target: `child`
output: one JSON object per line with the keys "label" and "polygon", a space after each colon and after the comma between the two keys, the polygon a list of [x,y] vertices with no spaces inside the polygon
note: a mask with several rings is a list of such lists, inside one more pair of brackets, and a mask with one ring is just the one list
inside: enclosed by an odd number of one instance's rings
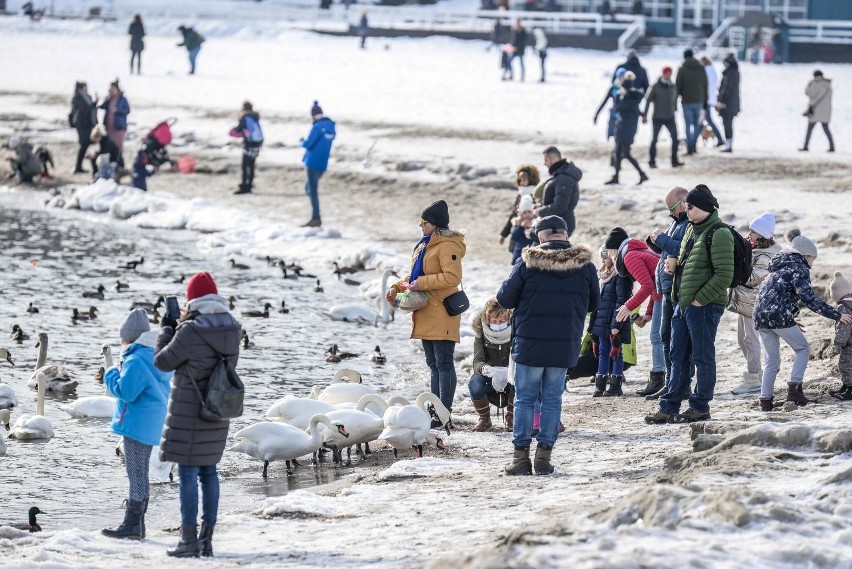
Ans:
{"label": "child", "polygon": [[116,164],[110,161],[110,155],[105,153],[98,156],[97,161],[98,168],[92,180],[93,183],[101,179],[108,180],[114,180],[116,172]]}
{"label": "child", "polygon": [[628,277],[621,277],[616,270],[606,245],[600,249],[602,264],[598,272],[598,277],[601,283],[601,296],[597,311],[590,318],[589,332],[592,336],[593,353],[598,357],[598,370],[595,376],[595,391],[592,397],[623,395],[621,386],[623,381],[624,362],[621,349],[622,343],[631,343],[631,322],[629,318],[619,322],[615,319],[619,308],[625,305],[632,293],[632,280]]}
{"label": "child", "polygon": [[533,215],[533,200],[531,195],[523,195],[519,201],[518,208],[518,215],[514,221],[514,226],[511,235],[511,240],[514,244],[512,260],[511,262],[513,266],[520,257],[523,249],[530,245],[534,244],[535,240],[529,236],[529,231],[532,227]]}
{"label": "child", "polygon": [[[852,324],[837,322],[836,331],[833,347],[835,353],[840,354],[839,365],[842,383],[840,390],[828,390],[829,395],[841,401],[847,401],[852,400],[852,336]],[[830,286],[830,296],[838,305],[839,312],[844,315],[852,315],[852,283],[839,272],[834,272],[835,277]]]}
{"label": "child", "polygon": [[50,173],[50,169],[55,167],[51,152],[47,148],[47,147],[43,145],[36,148],[35,151],[36,156],[41,164],[41,178],[45,180],[51,180],[54,178]]}
{"label": "child", "polygon": [[[540,175],[537,167],[530,164],[523,164],[515,170],[515,185],[518,191],[506,223],[501,230],[500,235],[499,244],[503,245],[506,238],[510,236],[518,210],[520,199],[525,195],[532,195],[540,181]],[[508,249],[511,254],[514,250],[514,243],[510,240]]]}
{"label": "child", "polygon": [[510,322],[511,310],[501,307],[494,298],[486,302],[484,310],[473,319],[472,326],[475,334],[474,343],[473,373],[468,385],[472,403],[479,416],[479,421],[473,429],[477,433],[491,428],[490,405],[492,402],[500,408],[503,402],[507,408],[505,418],[506,431],[513,431],[514,389],[513,384],[508,384],[508,370],[512,331]]}
{"label": "child", "polygon": [[10,178],[16,178],[23,183],[32,183],[35,176],[41,172],[41,164],[33,151],[33,147],[29,142],[25,141],[18,137],[14,136],[9,139],[8,147],[11,152],[7,156],[12,173]]}

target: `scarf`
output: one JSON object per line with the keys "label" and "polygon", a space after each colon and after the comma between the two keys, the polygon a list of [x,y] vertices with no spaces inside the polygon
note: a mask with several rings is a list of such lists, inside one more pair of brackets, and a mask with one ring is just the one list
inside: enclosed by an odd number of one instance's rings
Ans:
{"label": "scarf", "polygon": [[409,277],[409,283],[415,282],[418,278],[424,274],[423,261],[427,247],[431,238],[431,235],[424,235],[417,243],[414,249],[416,251],[419,246],[423,245],[412,265],[411,273]]}
{"label": "scarf", "polygon": [[488,342],[492,344],[503,344],[507,343],[511,340],[512,332],[511,321],[505,330],[498,332],[493,331],[484,317],[482,317],[481,320],[483,335]]}
{"label": "scarf", "polygon": [[600,270],[597,272],[599,280],[601,285],[603,285],[610,281],[616,274],[614,268],[608,271]]}

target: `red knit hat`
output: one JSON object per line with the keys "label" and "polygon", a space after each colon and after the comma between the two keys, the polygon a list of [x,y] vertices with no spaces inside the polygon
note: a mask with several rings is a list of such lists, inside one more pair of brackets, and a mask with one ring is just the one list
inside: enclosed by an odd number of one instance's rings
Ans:
{"label": "red knit hat", "polygon": [[207,272],[201,272],[192,276],[187,283],[186,290],[186,300],[190,301],[209,294],[218,294],[218,290],[214,280],[211,274]]}

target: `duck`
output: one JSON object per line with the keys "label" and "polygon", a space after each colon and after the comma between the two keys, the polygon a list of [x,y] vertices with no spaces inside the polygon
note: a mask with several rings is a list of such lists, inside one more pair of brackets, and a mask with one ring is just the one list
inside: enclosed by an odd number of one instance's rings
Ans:
{"label": "duck", "polygon": [[241,339],[243,349],[247,349],[255,347],[255,342],[251,341],[247,332],[245,329],[243,329]]}
{"label": "duck", "polygon": [[39,371],[37,374],[38,393],[37,398],[37,408],[35,416],[26,414],[19,417],[11,431],[9,438],[20,440],[47,440],[53,438],[54,434],[53,427],[49,419],[44,416],[44,400],[47,381],[45,374]]}
{"label": "duck", "polygon": [[[0,409],[8,409],[16,407],[18,403],[17,398],[14,391],[10,385],[4,383],[0,383]],[[8,349],[4,348],[0,348],[0,358],[4,359],[14,367],[15,367],[14,361]]]}
{"label": "duck", "polygon": [[300,278],[305,278],[316,279],[317,277],[316,275],[309,273],[304,272],[300,267],[299,267],[292,269],[296,276]]}
{"label": "duck", "polygon": [[338,354],[338,349],[336,343],[327,350],[326,355],[325,361],[328,363],[338,363],[341,361],[341,357]]}
{"label": "duck", "polygon": [[116,280],[114,284],[114,289],[115,287],[116,292],[119,292],[130,288],[128,284],[126,283],[121,282],[120,280]]}
{"label": "duck", "polygon": [[63,365],[47,365],[46,360],[48,345],[48,336],[46,332],[39,332],[37,346],[39,350],[36,366],[36,370],[28,380],[28,387],[33,388],[38,388],[38,375],[43,374],[46,379],[46,390],[49,391],[63,393],[69,393],[75,391],[79,383],[72,379]]}
{"label": "duck", "polygon": [[335,321],[341,321],[351,323],[376,325],[389,323],[391,320],[389,303],[383,297],[381,304],[381,313],[365,304],[357,303],[351,303],[333,306],[326,311],[325,315]]}
{"label": "duck", "polygon": [[24,340],[29,340],[30,336],[23,331],[21,327],[17,324],[13,325],[13,326],[9,337],[19,344],[22,344]]}
{"label": "duck", "polygon": [[131,303],[130,311],[140,308],[144,310],[150,314],[155,310],[161,308],[165,300],[164,296],[159,296],[155,303],[144,301],[135,301]]}
{"label": "duck", "polygon": [[286,305],[286,301],[282,299],[281,304],[281,305],[278,311],[280,313],[285,314],[289,314],[290,310]]}
{"label": "duck", "polygon": [[135,270],[138,265],[144,264],[144,257],[140,257],[140,260],[135,260],[129,261],[123,264],[118,265],[118,268],[124,269]]}
{"label": "duck", "polygon": [[[384,429],[378,438],[387,442],[394,448],[395,456],[398,449],[413,448],[414,456],[418,458],[423,456],[423,445],[427,440],[432,420],[431,413],[434,412],[445,427],[449,436],[449,429],[450,413],[437,397],[428,391],[419,395],[413,405],[389,407],[383,415]],[[427,408],[427,403],[432,406],[433,412]],[[430,442],[433,437],[429,437]]]}
{"label": "duck", "polygon": [[284,266],[289,270],[291,270],[298,273],[302,272],[304,270],[302,266],[295,263],[284,263],[282,260],[282,265]]}
{"label": "duck", "polygon": [[102,300],[104,300],[104,291],[106,290],[103,285],[99,285],[96,291],[87,291],[82,293],[83,298],[92,298]]}
{"label": "duck", "polygon": [[76,308],[73,309],[71,319],[73,323],[77,323],[78,321],[82,321],[95,320],[97,317],[97,313],[98,311],[96,307],[90,307],[87,311],[81,312]]}
{"label": "duck", "polygon": [[266,258],[267,265],[272,267],[276,267],[284,264],[284,261],[281,259],[276,257],[272,257],[267,255]]}
{"label": "duck", "polygon": [[380,347],[377,345],[374,350],[374,351],[371,355],[371,360],[377,364],[382,365],[386,363],[386,359],[385,355],[381,353]]}
{"label": "duck", "polygon": [[37,507],[31,507],[28,512],[28,523],[20,523],[0,524],[0,526],[12,527],[19,530],[28,531],[32,533],[39,532],[43,530],[37,522],[36,516],[39,514],[46,514],[46,512],[42,511]]}
{"label": "duck", "polygon": [[29,305],[26,311],[27,313],[31,314],[35,314],[39,313],[39,309],[37,307],[36,308],[32,302],[29,302]]}
{"label": "duck", "polygon": [[104,380],[105,370],[104,366],[100,366],[96,372],[93,377],[95,381],[101,384],[103,384]]}
{"label": "duck", "polygon": [[[72,417],[112,418],[114,414],[116,406],[116,400],[105,388],[103,395],[83,397],[76,400],[67,405],[59,407]],[[111,347],[106,344],[102,344],[101,354],[104,358],[104,363],[112,367],[112,360]]]}
{"label": "duck", "polygon": [[159,324],[160,322],[161,314],[160,314],[158,309],[154,307],[150,313],[149,322],[153,324]]}
{"label": "duck", "polygon": [[338,361],[345,359],[351,359],[359,356],[358,354],[340,351],[337,344],[332,344],[326,353],[327,357],[333,355],[336,359]]}
{"label": "duck", "polygon": [[282,266],[281,265],[282,277],[285,279],[289,279],[291,280],[298,279],[300,275],[294,272],[291,273],[286,267]]}
{"label": "duck", "polygon": [[320,279],[316,279],[316,284],[313,290],[317,293],[323,293],[324,291],[323,287],[322,287]]}
{"label": "duck", "polygon": [[345,284],[351,286],[360,286],[362,283],[353,279],[349,278],[343,278],[344,285]]}
{"label": "duck", "polygon": [[186,276],[183,272],[179,276],[172,280],[173,285],[174,284],[183,284],[185,280]]}
{"label": "duck", "polygon": [[335,268],[333,272],[339,279],[341,275],[348,274],[352,274],[360,271],[361,269],[353,267],[343,266],[341,267],[337,261],[335,261],[332,263]]}
{"label": "duck", "polygon": [[228,261],[232,269],[241,270],[247,270],[251,268],[248,265],[242,264],[236,262],[235,259],[232,258]]}
{"label": "duck", "polygon": [[234,310],[236,306],[237,300],[237,298],[233,295],[228,296],[229,310]]}
{"label": "duck", "polygon": [[267,302],[264,306],[263,311],[254,310],[250,311],[244,311],[240,314],[245,317],[260,318],[269,318],[269,310],[273,308],[273,305]]}
{"label": "duck", "polygon": [[[341,452],[343,448],[347,448],[347,459],[349,459],[352,445],[360,448],[361,443],[366,446],[364,454],[370,454],[369,442],[376,440],[384,429],[383,414],[389,406],[388,402],[373,394],[366,394],[360,398],[353,409],[337,409],[324,413],[333,422],[339,422],[346,425],[348,436],[344,437],[338,432],[327,428],[321,424],[317,426],[322,437],[323,446],[333,450],[333,459],[335,463],[342,462]],[[377,415],[365,410],[369,403],[376,405],[383,415]]]}
{"label": "duck", "polygon": [[319,423],[323,423],[330,429],[334,429],[344,437],[348,435],[344,425],[340,423],[334,423],[326,416],[322,414],[316,414],[310,419],[309,427],[311,434],[285,423],[273,422],[259,422],[238,431],[233,437],[238,441],[229,450],[243,453],[263,461],[263,479],[267,478],[269,462],[282,460],[286,461],[287,474],[292,475],[290,463],[299,457],[316,452],[322,446],[322,439],[317,427]]}

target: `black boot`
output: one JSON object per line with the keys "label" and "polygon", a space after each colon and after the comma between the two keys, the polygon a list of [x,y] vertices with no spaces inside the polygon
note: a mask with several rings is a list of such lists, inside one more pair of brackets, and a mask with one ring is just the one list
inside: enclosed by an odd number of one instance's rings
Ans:
{"label": "black boot", "polygon": [[655,393],[665,386],[665,372],[653,372],[652,370],[647,384],[644,388],[636,391],[636,396],[644,397]]}
{"label": "black boot", "polygon": [[595,392],[593,393],[593,397],[598,397],[603,396],[607,386],[608,375],[596,374],[594,378],[595,388]]}
{"label": "black boot", "polygon": [[505,469],[506,474],[510,476],[517,475],[532,475],[532,464],[529,457],[529,447],[521,448],[516,447],[513,454],[513,462],[508,466]]}
{"label": "black boot", "polygon": [[176,547],[167,550],[167,555],[173,557],[198,557],[199,553],[198,548],[198,541],[197,534],[198,526],[194,524],[183,524],[181,527],[181,534],[179,543]]}
{"label": "black boot", "polygon": [[205,522],[202,522],[198,537],[198,549],[201,557],[212,557],[213,555],[212,540],[215,524],[209,524]]}
{"label": "black boot", "polygon": [[622,396],[623,394],[622,387],[621,387],[624,380],[624,375],[609,375],[609,386],[607,390],[603,395],[606,397],[613,396]]}
{"label": "black boot", "polygon": [[660,389],[660,390],[645,397],[646,400],[656,400],[667,393],[668,389],[667,385],[664,384]]}
{"label": "black boot", "polygon": [[534,460],[535,475],[549,475],[553,473],[554,469],[550,461],[552,447],[546,445],[538,444],[536,450]]}
{"label": "black boot", "polygon": [[144,538],[144,531],[141,522],[142,517],[144,513],[144,503],[127,500],[125,507],[125,518],[121,525],[116,529],[103,529],[102,534],[108,537],[123,539],[127,539],[138,540]]}
{"label": "black boot", "polygon": [[146,513],[148,508],[149,498],[146,498],[143,502],[142,515],[140,519],[141,531],[141,539],[145,539],[146,535],[145,518]]}
{"label": "black boot", "polygon": [[829,390],[828,393],[833,398],[843,401],[847,401],[852,400],[852,385],[847,385],[843,384],[839,390]]}

